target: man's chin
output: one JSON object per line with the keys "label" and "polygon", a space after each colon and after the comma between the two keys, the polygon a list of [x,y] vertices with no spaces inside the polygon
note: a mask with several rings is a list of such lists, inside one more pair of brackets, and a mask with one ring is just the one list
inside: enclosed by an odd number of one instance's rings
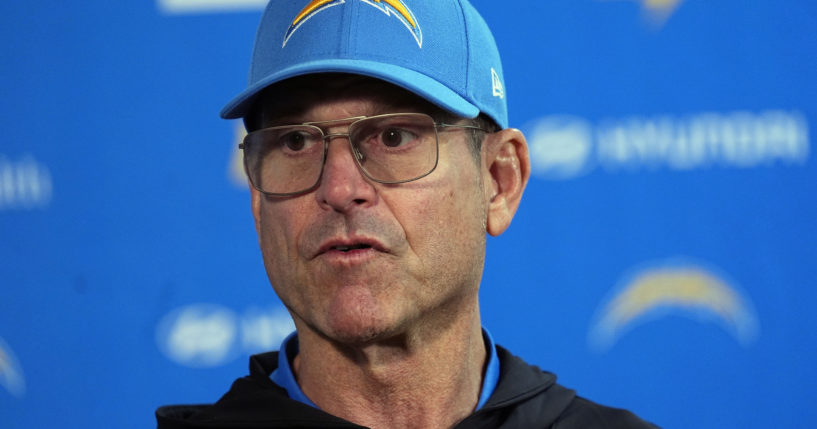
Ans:
{"label": "man's chin", "polygon": [[325,322],[328,329],[325,332],[336,341],[351,345],[364,345],[396,334],[400,310],[401,306],[396,303],[389,302],[388,297],[379,296],[367,287],[348,286],[339,290],[334,296],[327,309]]}
{"label": "man's chin", "polygon": [[346,315],[348,317],[338,317],[331,320],[328,335],[333,341],[344,345],[356,347],[362,347],[376,342],[385,340],[398,334],[398,330],[393,323],[389,323],[383,318],[365,317]]}

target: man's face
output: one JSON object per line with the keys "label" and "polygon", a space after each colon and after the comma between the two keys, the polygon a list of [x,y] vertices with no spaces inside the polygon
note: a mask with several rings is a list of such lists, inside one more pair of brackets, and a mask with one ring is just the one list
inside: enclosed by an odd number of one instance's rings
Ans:
{"label": "man's face", "polygon": [[[461,129],[439,131],[439,164],[433,173],[416,181],[395,185],[385,185],[370,181],[359,171],[345,137],[331,139],[324,171],[316,189],[293,197],[267,197],[252,188],[253,211],[267,273],[276,292],[292,314],[299,329],[309,328],[328,338],[345,343],[363,343],[402,334],[420,326],[433,326],[450,322],[455,315],[474,306],[484,261],[486,209],[490,196],[486,196],[483,182],[489,173],[483,163],[475,160],[470,148],[470,133]],[[427,105],[401,89],[372,79],[344,78],[342,82],[327,83],[325,78],[312,77],[278,88],[267,95],[262,103],[262,126],[333,120],[388,113],[425,112]],[[324,133],[344,133],[348,124],[327,126]]]}

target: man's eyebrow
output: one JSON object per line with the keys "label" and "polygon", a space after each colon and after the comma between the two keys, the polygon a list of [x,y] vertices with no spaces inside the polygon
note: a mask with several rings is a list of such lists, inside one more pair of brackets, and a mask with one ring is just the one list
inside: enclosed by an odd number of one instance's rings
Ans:
{"label": "man's eyebrow", "polygon": [[260,116],[260,125],[262,128],[285,125],[297,125],[305,122],[309,122],[310,119],[305,116],[307,107],[295,104],[290,104],[288,108],[285,109],[279,106],[275,106],[269,107],[263,110]]}
{"label": "man's eyebrow", "polygon": [[382,103],[376,103],[371,114],[376,115],[394,113],[423,113],[433,117],[438,114],[441,109],[423,100],[417,100],[406,97],[406,100],[397,100],[396,102]]}
{"label": "man's eyebrow", "polygon": [[[431,106],[421,102],[416,102],[408,101],[394,104],[392,103],[373,103],[364,111],[362,116],[372,116],[395,113],[424,113],[434,117],[439,109],[435,109]],[[313,122],[315,118],[309,118],[298,112],[307,109],[301,108],[295,108],[294,111],[284,112],[278,113],[274,110],[263,115],[261,124],[262,128],[285,125],[297,125],[309,122]],[[332,118],[335,119],[344,119],[342,118]]]}
{"label": "man's eyebrow", "polygon": [[272,115],[274,116],[266,117],[262,123],[263,128],[269,127],[287,125],[299,125],[309,121],[304,119],[299,116],[289,115],[282,116]]}

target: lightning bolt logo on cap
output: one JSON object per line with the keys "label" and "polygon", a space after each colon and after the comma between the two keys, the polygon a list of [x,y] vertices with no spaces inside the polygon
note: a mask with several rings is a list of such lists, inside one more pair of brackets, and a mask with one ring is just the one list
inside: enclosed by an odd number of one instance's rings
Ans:
{"label": "lightning bolt logo on cap", "polygon": [[[379,10],[388,16],[394,16],[407,28],[412,35],[417,43],[418,47],[422,47],[422,32],[416,18],[409,8],[399,0],[351,0],[354,1],[360,1],[373,7]],[[332,7],[345,4],[347,0],[312,0],[296,15],[285,34],[282,49],[287,43],[294,33],[311,18],[318,14]]]}

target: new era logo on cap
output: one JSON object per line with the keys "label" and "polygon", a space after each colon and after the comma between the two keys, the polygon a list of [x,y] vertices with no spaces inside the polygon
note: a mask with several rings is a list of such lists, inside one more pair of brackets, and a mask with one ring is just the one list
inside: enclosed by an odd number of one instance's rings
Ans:
{"label": "new era logo on cap", "polygon": [[[398,19],[412,35],[417,43],[418,47],[422,47],[422,32],[416,18],[412,12],[404,3],[399,0],[349,0],[352,1],[359,1],[369,5],[379,10],[388,16],[392,16]],[[335,6],[339,6],[345,4],[347,0],[312,0],[303,8],[293,20],[284,37],[282,47],[285,47],[290,38],[295,32],[311,18],[321,12]]]}
{"label": "new era logo on cap", "polygon": [[494,68],[492,66],[491,70],[492,90],[492,95],[501,99],[504,98],[505,94],[504,89],[501,78]]}

